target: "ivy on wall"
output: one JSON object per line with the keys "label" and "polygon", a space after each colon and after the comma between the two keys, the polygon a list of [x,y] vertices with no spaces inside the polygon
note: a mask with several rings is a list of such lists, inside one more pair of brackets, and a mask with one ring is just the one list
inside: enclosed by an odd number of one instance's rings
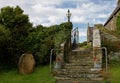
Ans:
{"label": "ivy on wall", "polygon": [[58,32],[59,33],[55,35],[55,48],[59,48],[61,43],[62,43],[66,40],[71,37],[72,23],[70,22],[66,22],[68,23],[62,23],[59,27],[62,29]]}
{"label": "ivy on wall", "polygon": [[120,11],[119,13],[116,20],[116,30],[120,35]]}

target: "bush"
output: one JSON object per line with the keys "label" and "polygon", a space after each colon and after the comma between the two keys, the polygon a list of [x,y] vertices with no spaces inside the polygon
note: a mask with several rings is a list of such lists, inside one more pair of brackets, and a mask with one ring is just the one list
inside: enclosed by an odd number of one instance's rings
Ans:
{"label": "bush", "polygon": [[84,43],[79,43],[79,46],[82,47],[87,45],[87,41],[82,42]]}
{"label": "bush", "polygon": [[33,30],[25,40],[24,42],[25,46],[26,52],[29,52],[33,54],[35,58],[37,64],[45,64],[49,63],[49,58],[51,49],[55,48],[56,49],[60,49],[60,44],[64,42],[68,37],[68,36],[71,37],[70,34],[71,34],[70,30],[71,32],[71,26],[72,28],[71,24],[73,23],[68,24],[70,23],[61,23],[63,24],[47,27],[49,28],[44,27],[40,25],[39,25],[35,28]]}

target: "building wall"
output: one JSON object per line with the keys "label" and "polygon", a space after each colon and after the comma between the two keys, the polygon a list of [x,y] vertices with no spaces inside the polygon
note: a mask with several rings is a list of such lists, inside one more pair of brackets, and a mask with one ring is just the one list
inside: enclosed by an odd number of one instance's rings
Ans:
{"label": "building wall", "polygon": [[87,27],[87,42],[90,42],[90,34],[89,27]]}
{"label": "building wall", "polygon": [[118,12],[117,13],[117,14],[113,16],[111,20],[105,25],[105,28],[109,30],[115,30],[116,28],[116,21],[118,14],[120,11]]}
{"label": "building wall", "polygon": [[92,42],[93,38],[93,32],[92,31],[93,27],[88,27],[87,30],[87,42]]}

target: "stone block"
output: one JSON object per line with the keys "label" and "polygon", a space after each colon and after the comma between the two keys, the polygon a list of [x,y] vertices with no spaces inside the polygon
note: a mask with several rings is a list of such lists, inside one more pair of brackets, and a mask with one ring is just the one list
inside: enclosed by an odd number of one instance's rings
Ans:
{"label": "stone block", "polygon": [[22,54],[19,60],[19,64],[18,65],[19,69],[19,73],[22,74],[29,74],[33,72],[34,70],[35,62],[34,58],[32,54],[31,54],[26,53]]}

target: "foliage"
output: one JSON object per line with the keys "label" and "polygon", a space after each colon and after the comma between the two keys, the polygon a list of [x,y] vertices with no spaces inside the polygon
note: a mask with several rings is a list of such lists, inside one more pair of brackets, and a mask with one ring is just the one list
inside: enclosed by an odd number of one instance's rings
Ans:
{"label": "foliage", "polygon": [[71,37],[72,23],[70,22],[66,22],[68,23],[63,23],[59,26],[60,28],[60,29],[59,33],[55,35],[55,48],[59,48],[61,43],[65,42],[65,40],[69,39]]}
{"label": "foliage", "polygon": [[79,43],[79,47],[82,47],[87,45],[87,41],[83,41],[85,42]]}
{"label": "foliage", "polygon": [[[29,21],[28,15],[22,13],[25,12],[18,6],[14,7],[16,8],[8,6],[6,7],[1,8],[0,17],[0,25],[4,26],[7,31],[8,29],[11,34],[11,37],[6,45],[7,45],[7,50],[6,52],[9,57],[10,55],[10,57],[12,61],[11,64],[12,62],[17,64],[18,60],[20,56],[24,51],[24,40],[28,35],[31,29],[32,29],[32,25]],[[5,45],[4,49],[6,47]]]}
{"label": "foliage", "polygon": [[[0,45],[0,50],[1,56],[0,58],[1,59],[5,62],[3,62],[0,60],[0,63],[4,63],[7,65],[16,66],[17,66],[19,59],[19,57],[23,54],[21,53],[29,52],[27,53],[32,53],[34,56],[37,64],[45,64],[49,62],[49,59],[50,51],[52,48],[56,48],[60,46],[60,44],[64,41],[69,37],[71,37],[70,34],[71,36],[72,23],[70,22],[63,23],[59,25],[54,25],[49,27],[45,27],[41,25],[37,25],[36,27],[33,27],[31,23],[30,24],[28,15],[24,14],[24,12],[19,6],[13,7],[8,6],[6,7],[1,8],[0,17],[0,43],[3,43],[1,44]],[[5,57],[4,59],[1,57]]]}
{"label": "foliage", "polygon": [[116,20],[116,31],[120,36],[120,14],[119,12]]}
{"label": "foliage", "polygon": [[113,67],[109,67],[110,77],[110,82],[113,83],[119,83],[120,81],[120,69],[119,71],[120,67],[120,66],[115,66]]}
{"label": "foliage", "polygon": [[120,66],[120,61],[114,60],[110,60],[109,65],[109,66],[113,67]]}
{"label": "foliage", "polygon": [[[0,60],[1,62],[6,61],[7,53],[7,48],[8,48],[7,44],[8,44],[11,37],[11,35],[9,34],[11,34],[9,30],[7,29],[5,29],[5,27],[1,25],[0,26]],[[3,57],[3,55],[4,55],[4,56]],[[8,62],[9,62],[9,61],[8,60]],[[0,64],[1,64],[1,63],[0,62]]]}
{"label": "foliage", "polygon": [[103,28],[103,25],[101,24],[96,24],[95,23],[94,28],[99,29]]}
{"label": "foliage", "polygon": [[35,58],[37,62],[37,64],[45,64],[49,62],[49,58],[51,49],[55,48],[59,48],[60,44],[64,41],[65,41],[68,36],[68,35],[67,35],[69,31],[69,35],[70,35],[70,30],[68,31],[68,30],[70,26],[69,25],[68,27],[69,23],[63,23],[60,25],[56,25],[48,27],[49,28],[44,27],[41,25],[36,26],[29,35],[26,39],[25,43],[26,42],[25,46],[26,44],[25,48],[26,46],[26,51],[31,53],[34,54]]}
{"label": "foliage", "polygon": [[53,28],[46,28],[42,26],[38,25],[37,27],[33,29],[33,30],[26,39],[25,42],[26,47],[25,45],[26,52],[30,52],[30,53],[34,54],[35,58],[37,62],[37,64],[43,63],[41,64],[45,63],[44,64],[48,62],[49,60],[50,50],[54,47],[54,43],[53,36],[54,38],[54,33],[51,33],[51,29]]}
{"label": "foliage", "polygon": [[4,42],[5,44],[8,40],[10,36],[10,31],[8,29],[4,29],[6,28],[2,25],[0,25],[0,44],[3,45],[4,45]]}

